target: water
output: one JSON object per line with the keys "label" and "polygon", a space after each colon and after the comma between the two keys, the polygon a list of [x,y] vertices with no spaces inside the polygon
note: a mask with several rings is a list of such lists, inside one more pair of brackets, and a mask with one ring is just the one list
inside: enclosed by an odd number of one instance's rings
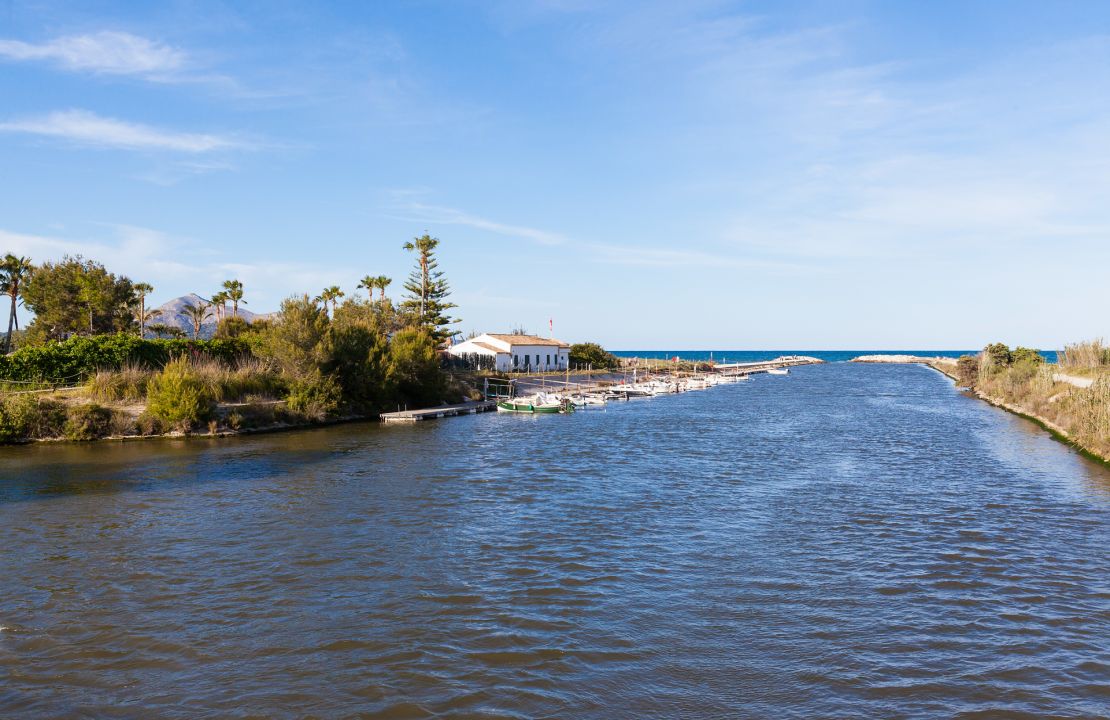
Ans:
{"label": "water", "polygon": [[426,717],[740,718],[885,717],[1098,717],[1110,713],[1110,472],[1082,458],[1032,424],[957,393],[949,381],[928,368],[833,364],[706,391],[618,404],[565,417],[480,415],[396,428],[361,424],[253,438],[7,448],[0,455],[0,716],[30,718]]}
{"label": "water", "polygon": [[[980,349],[968,350],[794,350],[655,350],[619,350],[612,353],[619,357],[634,357],[652,359],[668,359],[676,357],[689,361],[706,361],[712,359],[722,363],[729,362],[754,362],[773,359],[781,356],[800,355],[818,358],[827,362],[845,362],[862,355],[908,355],[924,357],[946,357],[957,358],[963,355],[975,355]],[[1040,354],[1050,363],[1055,363],[1057,359],[1057,351],[1053,350],[1040,350]]]}

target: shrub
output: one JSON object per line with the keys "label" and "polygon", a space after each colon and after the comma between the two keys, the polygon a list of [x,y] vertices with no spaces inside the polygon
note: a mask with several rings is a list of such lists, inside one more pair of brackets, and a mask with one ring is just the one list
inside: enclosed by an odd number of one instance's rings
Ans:
{"label": "shrub", "polygon": [[5,443],[17,442],[28,438],[33,414],[37,414],[37,403],[33,396],[27,395],[13,395],[0,399],[0,442]]}
{"label": "shrub", "polygon": [[383,395],[390,348],[383,334],[369,327],[362,325],[330,326],[324,338],[324,353],[330,359],[322,365],[324,372],[335,377],[342,390],[343,398],[348,405],[359,410],[386,406],[387,400]]}
{"label": "shrub", "polygon": [[957,362],[957,375],[960,384],[969,387],[974,385],[978,379],[980,364],[980,358],[976,355],[962,355]]}
{"label": "shrub", "polygon": [[984,356],[991,367],[1008,367],[1012,361],[1012,355],[1008,346],[1003,343],[994,343],[984,348]]}
{"label": "shrub", "polygon": [[61,341],[50,341],[40,345],[25,346],[7,356],[0,356],[0,379],[29,381],[78,382],[91,377],[99,370],[117,370],[129,363],[150,368],[160,368],[173,357],[201,353],[230,363],[249,352],[249,345],[240,339],[225,339],[208,341],[143,339],[127,334],[80,336]]}
{"label": "shrub", "polygon": [[168,363],[162,371],[151,379],[148,385],[148,412],[156,418],[173,427],[188,430],[210,417],[214,400],[202,377],[198,376],[191,364],[186,358],[180,357]]}
{"label": "shrub", "polygon": [[112,414],[108,408],[95,404],[74,405],[69,409],[67,419],[64,426],[64,433],[66,438],[73,441],[85,441],[98,439],[106,436],[111,432]]}
{"label": "shrub", "polygon": [[38,439],[62,437],[68,413],[65,405],[54,400],[39,398],[37,402],[37,412],[32,419],[28,437]]}
{"label": "shrub", "polygon": [[57,437],[62,435],[66,419],[65,406],[55,401],[36,397],[30,394],[20,394],[0,398],[0,443],[9,443],[32,439]]}
{"label": "shrub", "polygon": [[342,392],[340,386],[332,377],[318,374],[307,379],[295,381],[291,386],[286,402],[288,409],[301,417],[312,420],[320,421],[335,413],[342,399]]}
{"label": "shrub", "polygon": [[240,416],[238,428],[231,424],[231,416],[229,416],[229,425],[236,429],[261,427],[271,425],[276,422],[281,406],[275,403],[265,403],[257,402],[248,404],[232,414]]}
{"label": "shrub", "polygon": [[230,339],[237,338],[251,330],[251,324],[240,316],[229,316],[219,321],[214,334],[214,339]]}
{"label": "shrub", "polygon": [[572,367],[583,368],[589,365],[596,369],[611,369],[620,367],[620,360],[604,349],[601,345],[594,343],[578,343],[571,346],[569,354],[569,361]]}
{"label": "shrub", "polygon": [[135,422],[135,430],[139,435],[148,436],[160,434],[164,431],[164,425],[162,421],[147,410],[140,414]]}
{"label": "shrub", "polygon": [[321,361],[321,343],[329,323],[328,315],[305,295],[284,300],[280,312],[272,325],[249,333],[254,354],[271,361],[288,376],[299,378],[311,378],[319,368]]}
{"label": "shrub", "polygon": [[1015,348],[1011,354],[1011,364],[1017,364],[1022,363],[1026,364],[1037,365],[1044,363],[1044,358],[1038,350],[1019,346]]}
{"label": "shrub", "polygon": [[136,419],[126,412],[112,411],[110,427],[110,435],[115,436],[132,436],[140,433],[138,428]]}
{"label": "shrub", "polygon": [[435,405],[443,400],[445,389],[445,377],[440,365],[436,349],[436,342],[427,331],[417,328],[406,328],[395,333],[390,344],[386,378],[389,386],[395,394],[396,400],[421,405]]}

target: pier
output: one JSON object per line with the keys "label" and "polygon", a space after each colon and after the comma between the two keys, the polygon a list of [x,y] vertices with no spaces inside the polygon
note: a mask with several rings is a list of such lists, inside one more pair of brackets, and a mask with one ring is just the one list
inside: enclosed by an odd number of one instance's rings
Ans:
{"label": "pier", "polygon": [[380,418],[383,423],[412,423],[427,420],[486,412],[496,410],[496,403],[492,401],[473,401],[459,404],[412,410],[404,410],[380,414]]}

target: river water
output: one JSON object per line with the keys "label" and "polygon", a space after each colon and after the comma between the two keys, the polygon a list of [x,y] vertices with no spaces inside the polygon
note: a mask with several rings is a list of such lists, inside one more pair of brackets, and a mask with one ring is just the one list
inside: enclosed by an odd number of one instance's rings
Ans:
{"label": "river water", "polygon": [[0,716],[33,718],[424,717],[744,718],[883,717],[1096,717],[1110,715],[1110,472],[1084,459],[1030,423],[960,394],[938,373],[923,367],[829,364],[706,391],[623,403],[566,417],[481,415],[395,428],[361,424],[249,438],[7,448],[0,455]]}

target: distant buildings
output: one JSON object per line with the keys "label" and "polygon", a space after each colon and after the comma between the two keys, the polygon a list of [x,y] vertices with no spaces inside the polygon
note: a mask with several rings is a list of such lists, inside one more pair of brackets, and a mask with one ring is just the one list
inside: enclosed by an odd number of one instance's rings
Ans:
{"label": "distant buildings", "polygon": [[457,357],[470,357],[491,358],[494,369],[501,372],[526,371],[564,370],[569,366],[569,344],[557,340],[531,335],[505,334],[494,334],[486,333],[451,346],[447,351]]}

